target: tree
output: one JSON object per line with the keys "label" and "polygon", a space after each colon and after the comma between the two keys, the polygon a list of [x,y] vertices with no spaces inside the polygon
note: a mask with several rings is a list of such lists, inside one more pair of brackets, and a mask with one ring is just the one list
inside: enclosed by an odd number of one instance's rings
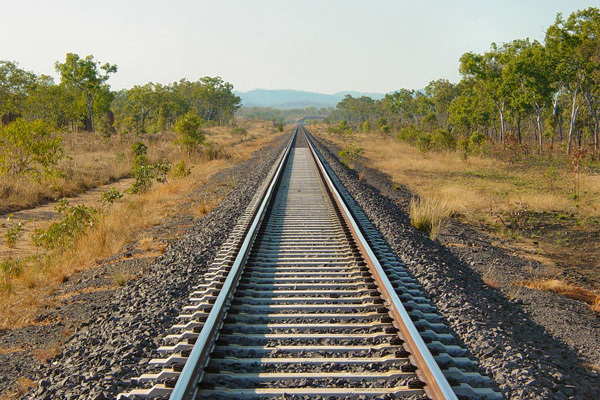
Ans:
{"label": "tree", "polygon": [[460,93],[456,85],[451,83],[446,79],[441,79],[434,81],[432,81],[425,87],[425,91],[433,106],[436,114],[436,119],[440,127],[444,129],[448,129],[448,124],[450,104]]}
{"label": "tree", "polygon": [[203,144],[205,140],[205,136],[201,129],[203,123],[202,119],[190,112],[179,119],[175,127],[176,132],[180,135],[180,137],[177,142],[186,150],[191,153],[197,150],[199,146]]}
{"label": "tree", "polygon": [[17,120],[0,129],[0,146],[3,150],[0,154],[0,173],[16,175],[28,175],[38,179],[54,176],[57,172],[55,167],[64,155],[62,147],[62,138],[54,133],[51,125],[39,120],[30,122],[19,118]]}
{"label": "tree", "polygon": [[127,91],[127,97],[130,103],[130,109],[135,119],[140,121],[140,132],[145,134],[145,122],[149,114],[157,109],[159,105],[158,98],[158,94],[155,89],[155,85],[151,82],[142,86],[136,85],[134,87]]}
{"label": "tree", "polygon": [[572,13],[566,21],[559,13],[555,22],[546,32],[546,45],[548,53],[555,65],[560,88],[570,95],[571,108],[569,130],[567,146],[567,152],[571,152],[571,146],[577,118],[582,103],[579,99],[579,95],[583,95],[589,107],[590,113],[594,120],[594,145],[598,150],[598,114],[597,110],[598,94],[598,82],[593,82],[600,67],[600,58],[598,49],[600,45],[600,12],[598,8],[590,7],[590,8]]}
{"label": "tree", "polygon": [[106,91],[107,87],[105,84],[111,74],[117,72],[117,66],[108,63],[102,64],[91,55],[81,58],[76,54],[72,53],[68,53],[64,63],[55,62],[56,71],[61,75],[61,84],[67,87],[74,87],[79,91],[87,109],[86,129],[93,132],[94,130],[94,104],[102,91]]}
{"label": "tree", "polygon": [[0,60],[0,114],[6,114],[10,113],[14,115],[20,115],[22,112],[30,90],[35,80],[35,74],[19,68],[17,63],[10,61]]}

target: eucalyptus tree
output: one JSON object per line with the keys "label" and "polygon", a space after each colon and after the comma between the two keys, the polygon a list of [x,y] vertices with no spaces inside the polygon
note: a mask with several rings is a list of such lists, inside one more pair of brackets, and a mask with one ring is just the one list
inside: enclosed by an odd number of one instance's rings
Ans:
{"label": "eucalyptus tree", "polygon": [[431,82],[425,87],[425,92],[430,99],[431,103],[436,115],[436,119],[439,126],[444,129],[449,129],[448,125],[450,106],[452,102],[460,93],[458,86],[450,82],[446,79],[439,79]]}
{"label": "eucalyptus tree", "polygon": [[549,27],[546,33],[546,47],[549,54],[556,66],[556,73],[560,91],[566,92],[570,98],[571,107],[569,129],[567,144],[567,152],[571,151],[572,141],[578,115],[583,103],[580,99],[580,95],[584,98],[589,108],[590,113],[594,121],[594,147],[598,150],[598,89],[597,72],[600,67],[599,51],[600,43],[600,9],[593,7],[583,10],[574,12],[565,20],[562,15],[558,14],[555,23]]}
{"label": "eucalyptus tree", "polygon": [[36,77],[34,73],[21,69],[16,62],[5,60],[0,60],[0,113],[3,114],[21,115],[25,106],[29,92],[34,84]]}
{"label": "eucalyptus tree", "polygon": [[67,53],[64,63],[56,62],[54,67],[61,77],[61,84],[67,88],[75,88],[79,93],[87,109],[87,113],[86,128],[90,131],[94,131],[94,104],[99,97],[104,95],[108,88],[106,83],[112,73],[117,72],[117,66],[109,63],[102,64],[91,55],[81,58],[77,54],[71,53]]}
{"label": "eucalyptus tree", "polygon": [[503,71],[507,63],[506,50],[504,47],[499,47],[494,43],[492,43],[491,49],[482,55],[470,52],[463,54],[460,59],[460,65],[459,70],[463,77],[472,81],[473,85],[490,99],[496,108],[500,119],[500,141],[504,142],[506,135],[506,115],[508,105],[513,89],[510,85],[510,81],[504,80]]}

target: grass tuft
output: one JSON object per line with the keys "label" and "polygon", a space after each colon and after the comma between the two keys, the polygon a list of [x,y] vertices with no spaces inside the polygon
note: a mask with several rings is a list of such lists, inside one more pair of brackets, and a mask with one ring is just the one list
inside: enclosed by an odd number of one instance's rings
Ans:
{"label": "grass tuft", "polygon": [[410,204],[410,216],[411,224],[417,229],[429,234],[430,238],[434,240],[450,218],[454,213],[452,209],[447,202],[434,198],[416,198],[412,197]]}
{"label": "grass tuft", "polygon": [[590,305],[594,311],[600,312],[600,296],[592,291],[576,285],[571,284],[563,280],[557,279],[547,279],[541,278],[539,279],[531,280],[524,282],[524,286],[534,289],[550,291],[572,299],[584,302]]}

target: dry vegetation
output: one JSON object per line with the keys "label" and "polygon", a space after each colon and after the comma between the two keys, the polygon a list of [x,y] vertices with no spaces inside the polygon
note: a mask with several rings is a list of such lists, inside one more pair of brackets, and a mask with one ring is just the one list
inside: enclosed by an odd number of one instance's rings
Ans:
{"label": "dry vegetation", "polygon": [[[51,304],[53,289],[75,272],[92,267],[101,259],[116,254],[127,244],[135,240],[139,242],[140,247],[159,255],[165,251],[166,244],[154,242],[153,237],[146,232],[151,227],[159,224],[183,208],[193,216],[200,217],[216,206],[223,197],[215,196],[203,200],[198,204],[190,206],[190,192],[204,184],[213,174],[249,157],[256,150],[266,145],[277,136],[270,123],[255,122],[247,122],[248,134],[244,137],[231,135],[228,127],[209,128],[208,138],[218,150],[218,157],[203,155],[191,156],[172,144],[173,135],[167,132],[145,140],[148,146],[148,158],[152,160],[163,159],[174,163],[183,159],[191,169],[189,176],[179,177],[169,176],[166,183],[155,183],[148,192],[137,195],[128,194],[111,205],[104,205],[96,223],[75,240],[74,244],[68,248],[40,253],[39,249],[32,246],[27,237],[20,238],[17,245],[22,254],[29,255],[21,264],[22,271],[16,277],[0,272],[0,280],[3,285],[0,294],[0,330],[21,327],[36,323],[35,316],[40,306]],[[131,141],[114,139],[116,148],[105,148],[103,139],[97,142],[101,149],[88,143],[88,147],[80,147],[79,156],[81,160],[100,160],[99,154],[104,154],[104,160],[123,158],[123,168],[110,161],[86,164],[86,172],[73,174],[82,177],[91,175],[106,177],[119,170],[121,175],[126,175],[130,164],[129,150]],[[114,285],[121,286],[134,277],[118,271],[113,278]],[[234,186],[235,182],[225,182],[224,185]],[[99,179],[91,182],[102,183]],[[117,154],[125,151],[123,156]]]}
{"label": "dry vegetation", "polygon": [[[570,297],[581,298],[576,293],[587,290],[584,301],[599,309],[596,293],[600,290],[600,272],[597,267],[600,263],[600,176],[594,169],[580,173],[580,195],[576,197],[572,195],[576,179],[562,153],[543,158],[531,157],[529,162],[507,162],[496,158],[481,156],[469,156],[465,161],[459,152],[422,152],[408,144],[374,132],[369,134],[357,133],[349,139],[326,133],[326,125],[312,126],[312,131],[341,147],[352,141],[365,149],[364,155],[369,166],[389,174],[396,185],[404,186],[419,197],[421,201],[411,205],[411,219],[414,225],[428,225],[433,220],[444,221],[443,215],[454,215],[510,243],[510,251],[518,251],[523,256],[555,266],[556,275],[539,278],[537,282],[528,286],[557,292]],[[499,284],[490,280],[489,285],[493,287]],[[422,229],[430,232],[431,226]]]}

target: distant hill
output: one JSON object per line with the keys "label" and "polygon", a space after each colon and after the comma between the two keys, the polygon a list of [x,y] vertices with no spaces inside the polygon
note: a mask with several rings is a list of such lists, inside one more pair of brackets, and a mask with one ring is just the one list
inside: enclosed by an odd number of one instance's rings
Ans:
{"label": "distant hill", "polygon": [[348,93],[354,97],[368,96],[374,99],[381,99],[386,95],[381,93],[364,93],[353,91],[344,91],[333,94],[328,94],[295,90],[278,90],[256,89],[246,92],[235,92],[235,94],[241,97],[243,106],[250,107],[256,106],[259,107],[269,107],[282,109],[301,108],[309,107],[313,106],[318,108],[327,107],[335,107],[338,102]]}

